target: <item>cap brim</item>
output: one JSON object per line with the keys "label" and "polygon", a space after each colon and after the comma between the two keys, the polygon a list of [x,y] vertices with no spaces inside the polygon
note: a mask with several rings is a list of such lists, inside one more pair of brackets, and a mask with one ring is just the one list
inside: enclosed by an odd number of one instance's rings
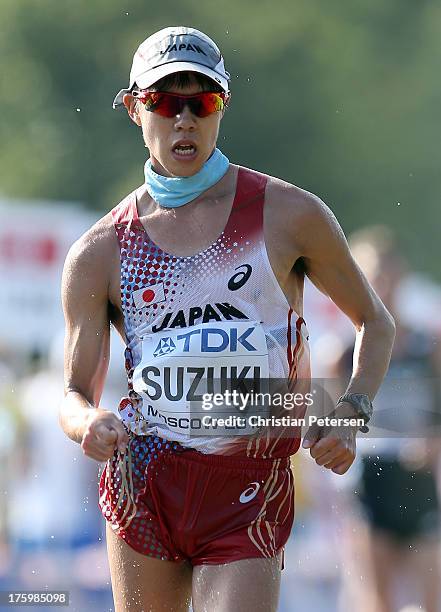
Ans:
{"label": "cap brim", "polygon": [[117,108],[123,105],[123,97],[126,93],[130,93],[131,89],[135,82],[139,88],[144,89],[149,87],[164,77],[174,73],[186,71],[197,72],[210,78],[218,84],[224,91],[229,92],[229,81],[220,74],[204,65],[191,62],[170,62],[149,70],[142,74],[136,77],[135,81],[131,83],[129,89],[122,89],[116,96],[113,102],[113,108]]}

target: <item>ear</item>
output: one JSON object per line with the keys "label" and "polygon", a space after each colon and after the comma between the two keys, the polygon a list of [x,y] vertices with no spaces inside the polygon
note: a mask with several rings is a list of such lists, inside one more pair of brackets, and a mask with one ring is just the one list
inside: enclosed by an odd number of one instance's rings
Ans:
{"label": "ear", "polygon": [[130,94],[124,94],[123,98],[123,102],[131,119],[139,126],[141,126],[141,121],[139,116],[137,104],[137,100]]}

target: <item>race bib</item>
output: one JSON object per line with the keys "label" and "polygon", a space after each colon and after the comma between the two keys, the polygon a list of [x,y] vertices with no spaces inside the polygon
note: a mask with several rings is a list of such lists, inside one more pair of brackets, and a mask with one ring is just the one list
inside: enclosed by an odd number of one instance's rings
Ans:
{"label": "race bib", "polygon": [[[247,389],[257,393],[262,391],[261,381],[269,378],[268,350],[263,326],[257,321],[228,321],[212,323],[204,323],[185,329],[170,329],[142,337],[142,359],[134,371],[133,388],[143,399],[143,416],[151,425],[159,424],[179,433],[193,435],[200,427],[200,435],[210,435],[201,424],[204,413],[203,400],[208,395],[234,389]],[[235,435],[250,434],[246,428]]]}

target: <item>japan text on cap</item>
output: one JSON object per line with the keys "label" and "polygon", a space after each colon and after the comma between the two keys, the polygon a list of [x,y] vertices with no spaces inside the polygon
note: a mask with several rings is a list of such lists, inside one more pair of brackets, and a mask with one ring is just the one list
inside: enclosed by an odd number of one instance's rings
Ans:
{"label": "japan text on cap", "polygon": [[129,87],[120,91],[114,99],[113,107],[117,108],[123,104],[123,96],[131,91],[134,85],[142,89],[148,88],[160,79],[170,74],[185,71],[199,72],[214,80],[225,91],[229,90],[230,74],[225,70],[224,61],[219,49],[212,39],[200,31],[189,27],[168,27],[157,32],[146,39],[138,48],[134,56],[130,76]]}

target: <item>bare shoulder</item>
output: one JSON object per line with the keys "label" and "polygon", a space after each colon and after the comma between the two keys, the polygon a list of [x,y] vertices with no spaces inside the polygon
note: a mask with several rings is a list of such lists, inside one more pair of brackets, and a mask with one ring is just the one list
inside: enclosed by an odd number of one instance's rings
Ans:
{"label": "bare shoulder", "polygon": [[267,176],[266,198],[271,207],[278,210],[278,212],[284,215],[286,219],[293,218],[297,221],[301,220],[305,221],[323,217],[329,217],[332,213],[329,207],[316,195],[300,187],[275,177]]}
{"label": "bare shoulder", "polygon": [[340,233],[341,229],[331,209],[315,194],[275,177],[267,176],[266,201],[267,211],[281,235],[289,235],[290,239],[295,241],[299,254],[303,254],[308,250],[310,243],[317,244],[319,235],[323,232],[333,232]]}
{"label": "bare shoulder", "polygon": [[63,283],[73,283],[77,286],[84,284],[94,283],[98,286],[108,286],[113,266],[117,264],[119,255],[117,242],[111,212],[99,220],[72,245],[65,260]]}

